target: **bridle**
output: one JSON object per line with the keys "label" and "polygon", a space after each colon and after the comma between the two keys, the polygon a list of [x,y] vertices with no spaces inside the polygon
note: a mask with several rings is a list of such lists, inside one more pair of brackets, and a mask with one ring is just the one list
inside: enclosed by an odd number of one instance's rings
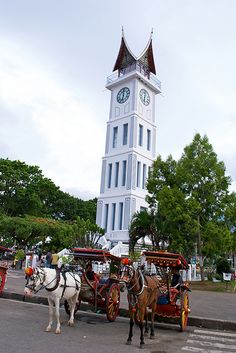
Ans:
{"label": "bridle", "polygon": [[[35,268],[34,271],[33,275],[29,276],[27,276],[27,281],[25,287],[27,288],[35,294],[41,290],[44,289],[52,291],[52,289],[51,288],[47,288],[53,281],[57,279],[57,276],[51,280],[48,284],[44,285],[45,280],[46,276],[45,272],[41,269]],[[39,281],[39,285],[35,284]],[[32,284],[29,284],[30,281],[32,281]],[[36,287],[40,286],[39,287],[39,288]],[[58,287],[58,284],[57,285]],[[53,289],[54,291],[54,288]]]}
{"label": "bridle", "polygon": [[[128,272],[128,280],[122,280],[125,282],[128,293],[129,294],[137,296],[141,295],[143,292],[145,287],[147,287],[144,284],[144,278],[142,273],[140,269],[136,270],[132,267],[134,266],[127,265],[124,265],[121,269],[121,279],[122,277],[122,273]],[[141,287],[140,291],[136,292],[133,291],[134,288],[137,284],[141,286]],[[134,284],[131,285],[131,282],[134,278]],[[135,278],[135,274],[137,273],[137,278]]]}

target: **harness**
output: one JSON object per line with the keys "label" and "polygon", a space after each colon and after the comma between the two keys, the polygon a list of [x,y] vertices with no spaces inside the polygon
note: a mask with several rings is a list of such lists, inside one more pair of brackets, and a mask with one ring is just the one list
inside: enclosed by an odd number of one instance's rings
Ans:
{"label": "harness", "polygon": [[[139,296],[143,293],[145,287],[146,289],[147,287],[144,283],[144,277],[141,271],[139,270],[137,270],[138,274],[138,278],[136,282],[135,282],[133,286],[130,287],[128,283],[127,288],[127,289],[129,293],[129,294],[134,295],[138,297]],[[132,290],[135,286],[137,283],[138,280],[138,284],[139,282],[141,288],[139,292],[133,292]],[[134,277],[135,275],[135,270],[134,269],[133,274],[132,279],[131,277],[129,284]]]}
{"label": "harness", "polygon": [[[40,286],[37,290],[35,287],[35,283],[34,282],[31,286],[29,283],[30,276],[27,280],[25,287],[29,289],[34,292],[34,294],[38,293],[40,290],[45,289],[49,292],[52,292],[56,290],[59,286],[60,285],[60,287],[63,287],[63,289],[61,297],[62,298],[65,292],[66,288],[76,288],[76,290],[79,290],[80,286],[79,287],[80,282],[76,279],[74,274],[70,272],[67,272],[63,271],[62,274],[64,280],[64,284],[60,284],[60,271],[57,268],[56,273],[56,277],[53,278],[48,284],[44,284],[46,277],[45,272],[41,270],[37,269],[36,268],[37,273],[36,274],[36,278],[40,280]],[[73,278],[75,282],[75,286],[71,286],[66,284],[67,280],[66,275],[66,273],[70,274],[72,278]],[[55,286],[48,288],[49,285],[54,282],[56,280]],[[40,276],[43,275],[43,277]]]}

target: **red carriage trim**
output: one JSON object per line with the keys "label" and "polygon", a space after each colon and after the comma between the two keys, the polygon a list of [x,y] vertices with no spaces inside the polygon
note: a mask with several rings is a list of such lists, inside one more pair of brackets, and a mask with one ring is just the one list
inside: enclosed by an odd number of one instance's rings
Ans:
{"label": "red carriage trim", "polygon": [[158,266],[163,267],[177,267],[183,269],[188,269],[189,267],[188,263],[185,259],[181,254],[170,253],[166,251],[144,251],[143,254],[148,262],[151,262]]}
{"label": "red carriage trim", "polygon": [[14,251],[10,249],[0,245],[0,252],[12,252]]}
{"label": "red carriage trim", "polygon": [[91,260],[105,262],[111,260],[115,262],[120,262],[121,260],[122,259],[118,257],[109,253],[110,252],[101,249],[83,248],[72,248],[71,250],[73,253],[74,257],[84,258],[87,260]]}

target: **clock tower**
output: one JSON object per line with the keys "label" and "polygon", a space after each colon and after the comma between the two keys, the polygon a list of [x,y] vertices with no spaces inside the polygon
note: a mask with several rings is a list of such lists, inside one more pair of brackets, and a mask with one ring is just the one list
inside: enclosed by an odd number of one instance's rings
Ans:
{"label": "clock tower", "polygon": [[156,77],[156,72],[152,47],[152,35],[143,53],[137,57],[129,49],[122,30],[121,45],[112,75],[107,78],[106,88],[111,91],[110,110],[109,119],[107,123],[105,148],[105,152],[102,162],[100,193],[97,204],[97,212],[96,223],[105,230],[105,237],[113,243],[120,241],[129,243],[129,227],[132,215],[136,212],[148,207],[145,198],[147,191],[145,187],[149,171],[156,156],[156,129],[155,106],[155,96],[161,92],[161,83]]}

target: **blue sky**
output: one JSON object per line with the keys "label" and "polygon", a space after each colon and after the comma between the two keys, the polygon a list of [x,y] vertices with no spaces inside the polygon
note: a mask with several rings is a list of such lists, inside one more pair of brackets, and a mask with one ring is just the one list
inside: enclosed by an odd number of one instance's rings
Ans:
{"label": "blue sky", "polygon": [[152,27],[154,54],[158,78],[162,83],[162,95],[157,97],[156,107],[157,131],[157,153],[164,158],[171,153],[174,158],[179,158],[185,146],[191,142],[195,133],[206,134],[219,158],[224,161],[228,173],[233,179],[232,189],[236,189],[236,138],[236,40],[236,2],[232,0],[204,0],[194,1],[190,0],[114,1],[45,0],[35,1],[18,0],[6,1],[0,0],[0,154],[2,158],[18,159],[27,163],[40,166],[44,175],[52,179],[61,189],[79,197],[86,198],[98,196],[100,184],[101,160],[104,153],[106,121],[108,120],[110,96],[105,88],[106,78],[112,71],[120,45],[122,25],[124,27],[126,39],[133,53],[139,55],[146,46]]}

